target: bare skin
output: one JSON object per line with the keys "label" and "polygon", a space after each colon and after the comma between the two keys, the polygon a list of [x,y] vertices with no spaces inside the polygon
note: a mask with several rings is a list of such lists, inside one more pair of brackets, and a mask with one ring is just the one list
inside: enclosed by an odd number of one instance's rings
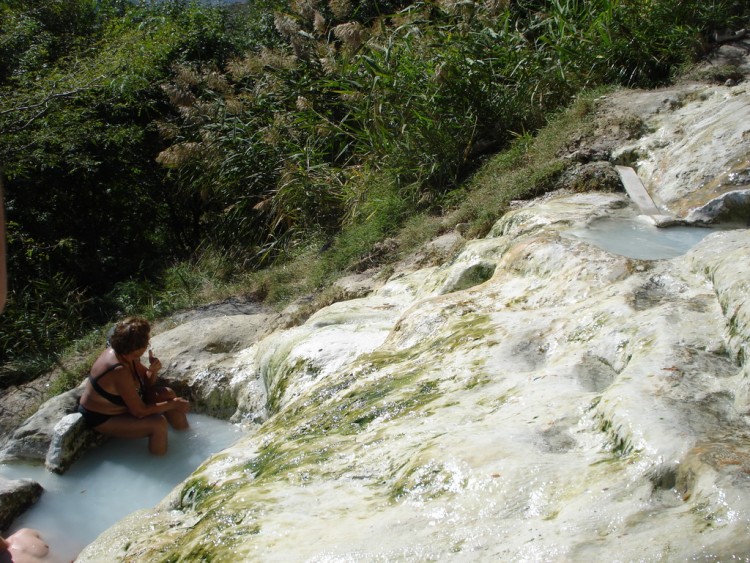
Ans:
{"label": "bare skin", "polygon": [[[190,406],[188,401],[175,395],[171,389],[155,386],[157,375],[162,363],[148,349],[149,359],[149,369],[140,362],[140,357],[148,351],[146,347],[124,355],[118,354],[111,348],[107,348],[93,364],[91,372],[95,377],[116,364],[121,364],[98,380],[100,387],[112,394],[121,396],[125,403],[125,407],[114,404],[96,392],[88,381],[80,401],[87,410],[115,416],[95,427],[96,431],[115,437],[128,438],[138,438],[149,437],[149,450],[152,454],[161,455],[166,454],[168,442],[168,424],[179,431],[190,427],[186,416]],[[138,393],[140,386],[139,379],[143,380],[150,392],[146,394],[146,403]],[[155,402],[149,402],[149,396]]]}
{"label": "bare skin", "polygon": [[34,563],[46,561],[49,550],[48,546],[41,537],[38,531],[27,528],[23,528],[6,538],[0,538],[0,563]]}

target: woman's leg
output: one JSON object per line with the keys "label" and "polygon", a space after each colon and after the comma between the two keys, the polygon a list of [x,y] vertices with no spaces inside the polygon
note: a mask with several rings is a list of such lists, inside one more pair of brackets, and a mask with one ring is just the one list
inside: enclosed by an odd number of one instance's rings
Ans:
{"label": "woman's leg", "polygon": [[145,390],[144,397],[144,402],[151,404],[167,401],[175,398],[176,394],[172,388],[166,386],[156,385],[154,386],[150,386]]}
{"label": "woman's leg", "polygon": [[138,419],[131,415],[117,415],[97,426],[95,430],[109,436],[124,438],[149,438],[149,452],[155,455],[162,455],[166,453],[168,442],[168,432],[167,421],[165,417],[157,414]]}
{"label": "woman's leg", "polygon": [[170,411],[163,414],[173,429],[178,430],[185,430],[189,428],[189,423],[186,414],[181,412],[174,411]]}
{"label": "woman's leg", "polygon": [[[170,387],[162,386],[152,386],[147,389],[145,395],[145,402],[152,404],[159,402],[167,401],[176,398],[176,393]],[[189,428],[189,423],[185,413],[174,411],[170,411],[163,413],[171,427],[177,430],[184,430]]]}

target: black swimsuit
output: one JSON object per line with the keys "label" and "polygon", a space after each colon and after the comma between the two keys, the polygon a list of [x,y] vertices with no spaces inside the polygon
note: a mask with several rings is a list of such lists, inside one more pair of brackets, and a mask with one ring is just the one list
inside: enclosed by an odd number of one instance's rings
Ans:
{"label": "black swimsuit", "polygon": [[88,410],[79,403],[77,408],[77,412],[81,414],[83,419],[86,426],[92,429],[102,424],[108,420],[115,415],[110,415]]}
{"label": "black swimsuit", "polygon": [[125,364],[120,363],[116,363],[95,378],[89,373],[88,379],[91,384],[93,389],[101,396],[113,404],[120,406],[125,406],[125,403],[121,396],[112,394],[101,387],[98,382],[103,376],[117,368]]}
{"label": "black swimsuit", "polygon": [[[96,377],[89,374],[88,379],[93,389],[101,396],[113,404],[120,406],[126,406],[124,399],[119,395],[112,394],[101,387],[98,382],[103,376],[117,368],[125,364],[118,363],[113,365]],[[79,403],[77,410],[82,416],[86,425],[90,428],[94,428],[104,423],[112,417],[117,415],[100,413],[95,411],[88,410]],[[144,382],[138,377],[140,385],[139,394],[143,394]],[[137,374],[135,366],[133,364],[133,371]]]}

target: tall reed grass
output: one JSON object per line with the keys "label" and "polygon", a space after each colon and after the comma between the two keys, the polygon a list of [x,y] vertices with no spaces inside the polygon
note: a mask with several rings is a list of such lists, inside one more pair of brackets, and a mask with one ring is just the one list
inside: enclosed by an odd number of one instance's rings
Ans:
{"label": "tall reed grass", "polygon": [[[193,69],[193,83],[181,84],[176,74],[175,89],[192,91],[191,102],[181,106],[184,119],[173,124],[183,139],[169,150],[189,155],[175,165],[186,192],[199,191],[204,203],[206,237],[220,247],[241,247],[258,263],[283,256],[284,250],[313,235],[331,237],[350,227],[366,232],[365,222],[381,220],[373,208],[379,200],[388,209],[396,198],[403,207],[400,216],[440,206],[441,197],[459,187],[490,153],[499,151],[517,136],[538,130],[551,112],[568,105],[577,93],[605,84],[650,87],[668,82],[675,71],[705,53],[712,28],[742,24],[749,11],[738,2],[687,2],[679,0],[554,0],[515,2],[416,2],[391,13],[367,9],[365,18],[312,1],[274,14],[278,41],[264,44],[230,65],[230,71]],[[379,198],[383,182],[378,176],[387,177],[393,197]],[[389,230],[372,226],[370,230],[386,235]],[[222,88],[210,86],[219,74]]]}

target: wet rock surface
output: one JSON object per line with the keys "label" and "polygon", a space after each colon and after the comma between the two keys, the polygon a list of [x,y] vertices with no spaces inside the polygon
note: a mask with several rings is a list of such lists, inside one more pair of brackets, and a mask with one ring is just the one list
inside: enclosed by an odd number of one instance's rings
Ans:
{"label": "wet rock surface", "polygon": [[[257,430],[198,471],[157,508],[130,516],[82,552],[81,561],[112,557],[144,559],[169,553],[190,559],[210,548],[241,559],[314,559],[318,557],[415,560],[438,559],[457,553],[479,560],[584,560],[715,557],[743,553],[742,535],[750,522],[750,484],[743,477],[744,437],[748,434],[745,350],[750,333],[742,291],[750,281],[750,272],[728,266],[749,261],[750,233],[745,229],[712,234],[684,256],[668,260],[638,260],[612,254],[565,234],[573,227],[625,212],[629,204],[624,194],[590,193],[547,197],[506,214],[485,239],[467,242],[459,254],[441,265],[395,273],[370,295],[325,307],[299,326],[274,332],[233,357],[237,371],[258,376],[267,384],[269,417]],[[474,276],[478,264],[493,264],[489,274],[464,287],[460,282]]]}
{"label": "wet rock surface", "polygon": [[0,530],[4,530],[8,528],[15,519],[37,501],[43,491],[41,486],[37,483],[29,479],[14,479],[12,480],[0,477]]}
{"label": "wet rock surface", "polygon": [[[747,106],[745,82],[721,85],[694,82],[655,92],[618,92],[599,101],[600,135],[575,147],[581,166],[561,192],[520,206],[500,220],[486,239],[468,242],[458,254],[440,264],[398,271],[366,295],[322,309],[300,326],[273,333],[236,356],[239,371],[259,374],[268,387],[270,418],[260,429],[193,477],[159,508],[129,517],[82,553],[82,561],[110,555],[139,558],[167,552],[190,558],[220,544],[235,557],[286,559],[346,558],[420,560],[458,555],[480,560],[562,560],[731,558],[748,553],[746,530],[750,522],[750,484],[744,476],[744,444],[748,435],[747,298],[750,237],[745,229],[711,234],[686,255],[669,260],[638,260],[612,254],[566,235],[567,230],[628,211],[630,204],[621,193],[569,195],[578,185],[601,181],[603,189],[612,189],[610,162],[634,166],[656,202],[686,220],[696,201],[709,206],[716,195],[701,188],[746,151],[748,136],[735,116],[737,99]],[[686,163],[699,159],[706,142],[690,145],[690,121],[723,133],[720,141],[731,144],[722,156],[710,146],[699,177]],[[665,169],[680,181],[666,181]]]}
{"label": "wet rock surface", "polygon": [[80,389],[74,389],[47,401],[31,416],[13,432],[0,452],[0,458],[1,462],[25,461],[33,463],[43,463],[46,457],[55,432],[55,427],[64,416],[75,411],[77,402],[81,392]]}
{"label": "wet rock surface", "polygon": [[[750,95],[750,82],[744,80],[716,83],[695,80],[662,90],[634,93],[622,91],[602,99],[598,109],[601,115],[608,115],[607,120],[631,125],[630,134],[621,132],[628,126],[615,128],[620,134],[607,133],[612,147],[611,157],[616,163],[633,167],[641,178],[655,203],[665,214],[672,215],[689,223],[711,223],[719,221],[732,221],[746,226],[750,217],[750,185],[747,180],[750,167]],[[721,47],[695,72],[695,76],[706,76],[721,69],[731,68],[740,76],[746,76],[749,68],[747,54],[750,49],[750,40]]]}

